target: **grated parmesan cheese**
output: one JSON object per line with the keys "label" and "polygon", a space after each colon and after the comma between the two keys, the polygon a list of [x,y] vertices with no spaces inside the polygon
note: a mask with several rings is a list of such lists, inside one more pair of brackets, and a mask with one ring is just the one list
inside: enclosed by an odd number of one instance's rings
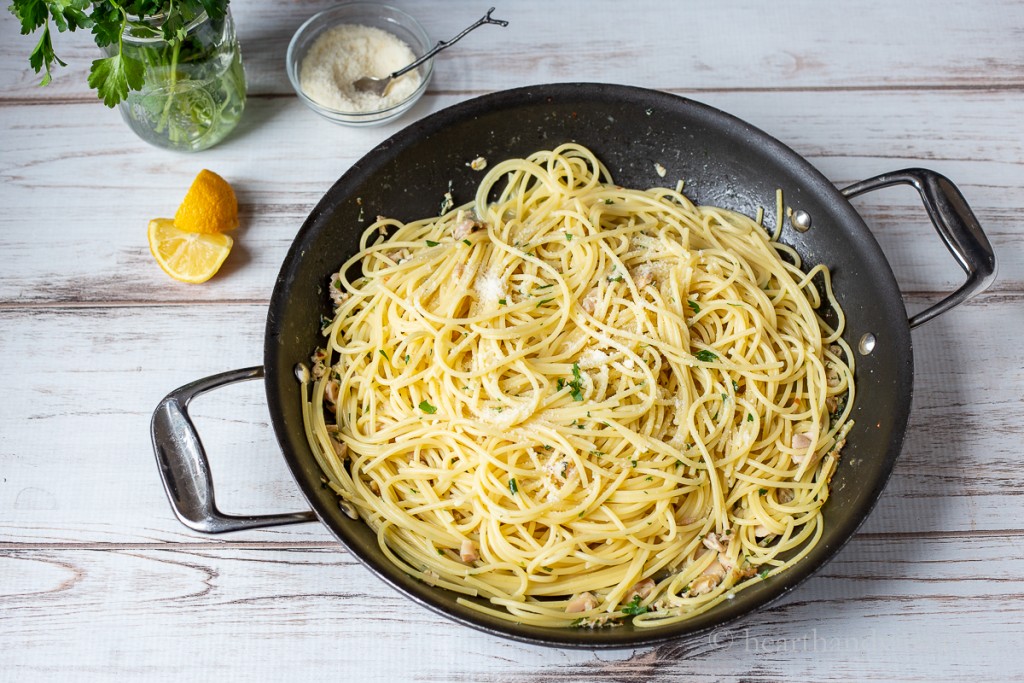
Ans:
{"label": "grated parmesan cheese", "polygon": [[505,282],[498,277],[488,272],[482,272],[477,275],[474,281],[473,287],[483,304],[498,305],[499,300],[506,297],[506,291]]}
{"label": "grated parmesan cheese", "polygon": [[367,76],[382,78],[413,62],[416,57],[409,45],[390,32],[364,25],[344,24],[327,30],[316,39],[303,60],[300,69],[300,87],[305,95],[320,105],[342,112],[370,112],[393,107],[410,97],[422,83],[419,70],[415,69],[396,80],[385,97],[371,93],[356,91],[354,81]]}
{"label": "grated parmesan cheese", "polygon": [[608,362],[612,356],[595,348],[587,348],[580,356],[578,360],[578,364],[581,369],[588,369],[598,367]]}

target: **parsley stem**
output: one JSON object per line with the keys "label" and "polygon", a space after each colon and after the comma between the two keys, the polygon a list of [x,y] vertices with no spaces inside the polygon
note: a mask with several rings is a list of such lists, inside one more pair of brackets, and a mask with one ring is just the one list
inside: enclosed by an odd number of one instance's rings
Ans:
{"label": "parsley stem", "polygon": [[173,45],[171,59],[169,79],[167,88],[168,92],[167,97],[161,117],[156,127],[156,132],[163,132],[168,123],[171,106],[174,100],[177,77],[177,65],[182,42],[181,40],[176,40]]}

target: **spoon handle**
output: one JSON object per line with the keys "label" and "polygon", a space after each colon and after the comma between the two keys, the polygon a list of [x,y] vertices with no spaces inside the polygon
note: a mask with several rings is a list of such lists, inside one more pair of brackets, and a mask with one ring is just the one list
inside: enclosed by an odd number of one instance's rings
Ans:
{"label": "spoon handle", "polygon": [[504,27],[508,26],[508,21],[493,19],[490,14],[496,9],[491,7],[482,18],[471,25],[454,37],[447,41],[439,41],[433,48],[410,64],[392,73],[389,78],[393,79],[397,78],[425,62],[447,47],[451,46],[473,30],[485,24],[492,24]]}

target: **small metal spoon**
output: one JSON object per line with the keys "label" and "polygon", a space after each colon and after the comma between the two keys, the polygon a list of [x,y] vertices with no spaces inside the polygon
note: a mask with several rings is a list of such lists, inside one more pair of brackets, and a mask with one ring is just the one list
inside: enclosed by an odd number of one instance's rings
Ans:
{"label": "small metal spoon", "polygon": [[385,96],[396,79],[427,61],[442,50],[450,46],[475,29],[485,24],[492,24],[504,27],[508,25],[508,21],[492,19],[490,14],[496,9],[492,6],[483,17],[448,41],[440,41],[429,51],[415,61],[383,78],[369,77],[363,77],[355,81],[353,85],[357,91],[373,93],[380,96]]}

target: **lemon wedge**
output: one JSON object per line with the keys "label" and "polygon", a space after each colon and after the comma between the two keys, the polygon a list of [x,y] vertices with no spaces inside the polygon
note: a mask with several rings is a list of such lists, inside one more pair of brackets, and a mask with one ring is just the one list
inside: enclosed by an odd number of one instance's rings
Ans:
{"label": "lemon wedge", "polygon": [[231,251],[233,241],[230,236],[219,233],[209,233],[189,232],[176,227],[173,219],[164,218],[150,220],[148,228],[148,240],[151,253],[163,270],[171,277],[182,282],[191,283],[201,283],[207,281],[216,274]]}

